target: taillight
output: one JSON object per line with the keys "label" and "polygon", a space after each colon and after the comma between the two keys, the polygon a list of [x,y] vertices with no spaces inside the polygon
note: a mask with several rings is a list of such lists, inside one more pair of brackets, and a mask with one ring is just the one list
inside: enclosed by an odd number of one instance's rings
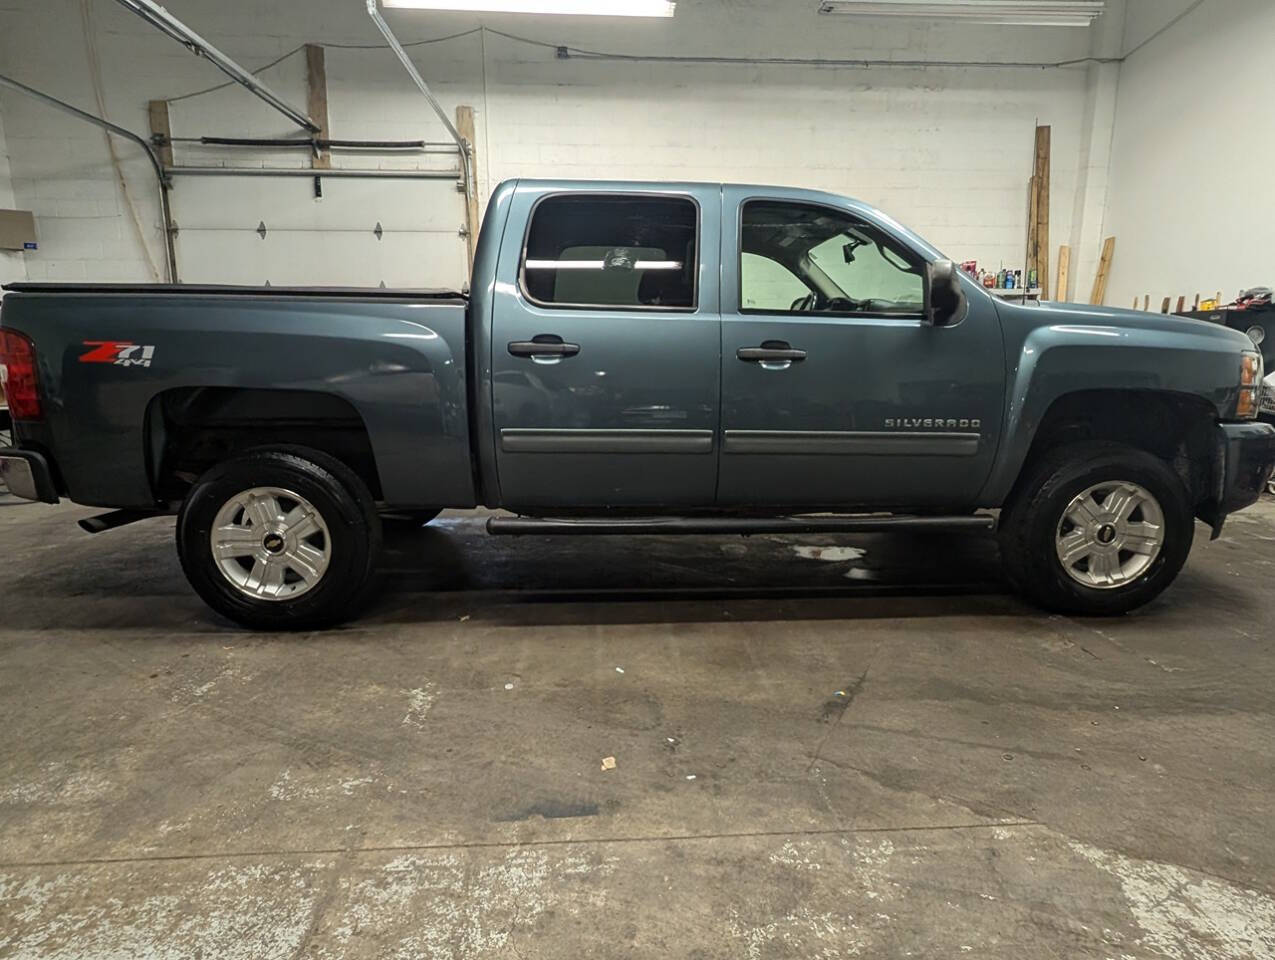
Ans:
{"label": "taillight", "polygon": [[42,418],[42,407],[38,386],[35,349],[32,343],[26,336],[14,330],[0,330],[0,382],[3,386],[12,419],[17,420],[38,420]]}

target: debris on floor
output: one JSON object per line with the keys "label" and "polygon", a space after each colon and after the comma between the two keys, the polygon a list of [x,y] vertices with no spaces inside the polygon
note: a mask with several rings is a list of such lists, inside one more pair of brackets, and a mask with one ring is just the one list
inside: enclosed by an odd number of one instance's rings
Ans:
{"label": "debris on floor", "polygon": [[821,546],[816,545],[794,545],[792,549],[799,558],[832,562],[845,562],[861,559],[866,553],[866,549],[855,547]]}
{"label": "debris on floor", "polygon": [[601,770],[606,771],[611,770],[616,768],[616,758],[613,756],[607,756],[602,759],[601,764]]}

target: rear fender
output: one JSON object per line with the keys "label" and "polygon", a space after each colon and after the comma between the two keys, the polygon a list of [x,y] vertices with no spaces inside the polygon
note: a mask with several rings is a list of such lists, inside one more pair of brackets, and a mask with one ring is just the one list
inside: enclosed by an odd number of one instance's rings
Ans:
{"label": "rear fender", "polygon": [[[173,389],[199,387],[230,387],[331,393],[348,401],[365,424],[386,503],[405,506],[472,505],[474,498],[466,398],[464,303],[415,303],[406,298],[369,300],[272,297],[263,292],[261,297],[165,294],[145,295],[12,293],[5,297],[5,323],[28,332],[36,343],[47,413],[46,433],[70,498],[81,503],[121,507],[153,507],[156,498],[148,468],[147,409],[155,397]],[[107,339],[149,348],[146,365],[84,362],[83,358]]]}

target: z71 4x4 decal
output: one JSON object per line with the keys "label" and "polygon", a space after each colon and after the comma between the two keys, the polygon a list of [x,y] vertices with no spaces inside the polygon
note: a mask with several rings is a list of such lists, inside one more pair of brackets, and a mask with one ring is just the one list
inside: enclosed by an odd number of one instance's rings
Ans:
{"label": "z71 4x4 decal", "polygon": [[141,345],[126,341],[85,341],[82,345],[94,348],[79,357],[81,363],[107,363],[123,366],[135,366],[150,367],[155,351],[155,345]]}

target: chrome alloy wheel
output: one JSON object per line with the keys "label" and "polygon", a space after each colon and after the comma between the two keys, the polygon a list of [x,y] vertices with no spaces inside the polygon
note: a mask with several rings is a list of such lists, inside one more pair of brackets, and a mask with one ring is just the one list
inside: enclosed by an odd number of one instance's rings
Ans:
{"label": "chrome alloy wheel", "polygon": [[1158,501],[1147,489],[1130,482],[1107,482],[1093,485],[1075,497],[1065,509],[1056,534],[1056,553],[1063,568],[1071,579],[1086,587],[1100,589],[1115,589],[1131,583],[1147,570],[1159,555],[1164,545],[1165,523],[1163,511]]}
{"label": "chrome alloy wheel", "polygon": [[322,580],[331,559],[331,539],[327,525],[318,511],[310,502],[289,490],[273,487],[256,487],[241,492],[226,502],[217,513],[210,536],[213,557],[223,576],[246,597],[271,601],[291,600],[311,590]]}

